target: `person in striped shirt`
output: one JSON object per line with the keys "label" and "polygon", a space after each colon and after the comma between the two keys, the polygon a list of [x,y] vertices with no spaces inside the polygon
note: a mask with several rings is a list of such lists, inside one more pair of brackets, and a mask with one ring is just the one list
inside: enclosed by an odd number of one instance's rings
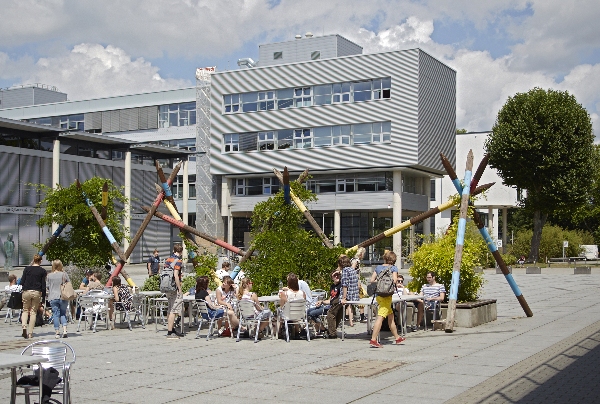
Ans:
{"label": "person in striped shirt", "polygon": [[[420,328],[422,322],[425,308],[429,309],[432,305],[432,301],[444,302],[446,293],[445,286],[436,282],[436,273],[428,270],[426,278],[428,283],[422,286],[420,293],[420,295],[425,297],[425,299],[415,301],[418,308],[417,320],[417,324]],[[416,331],[417,326],[413,326],[413,331]]]}

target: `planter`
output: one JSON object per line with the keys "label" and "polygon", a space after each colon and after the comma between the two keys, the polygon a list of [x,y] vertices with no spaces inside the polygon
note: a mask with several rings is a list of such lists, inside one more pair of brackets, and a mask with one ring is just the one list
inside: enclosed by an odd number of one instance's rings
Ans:
{"label": "planter", "polygon": [[[458,327],[470,328],[493,321],[497,320],[497,308],[495,299],[489,299],[485,300],[479,300],[474,302],[462,303],[457,304],[457,308],[455,316],[455,326]],[[442,304],[442,311],[447,311],[447,304]],[[447,317],[442,314],[443,319]]]}
{"label": "planter", "polygon": [[575,267],[574,270],[574,274],[577,275],[590,275],[591,273],[591,267],[589,266],[585,266],[583,267]]}
{"label": "planter", "polygon": [[541,274],[541,267],[527,267],[526,270],[526,274]]}

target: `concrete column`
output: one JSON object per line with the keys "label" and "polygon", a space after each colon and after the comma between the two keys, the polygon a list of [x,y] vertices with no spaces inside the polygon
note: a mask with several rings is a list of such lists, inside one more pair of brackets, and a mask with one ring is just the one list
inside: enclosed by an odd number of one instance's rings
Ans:
{"label": "concrete column", "polygon": [[502,252],[506,254],[506,248],[508,235],[507,222],[507,208],[502,208],[502,223],[503,233],[502,241],[503,245]]}
{"label": "concrete column", "polygon": [[340,244],[341,240],[341,212],[339,209],[335,209],[337,210],[334,210],[334,245]]}
{"label": "concrete column", "polygon": [[[429,208],[431,196],[431,180],[429,177],[425,177],[423,182],[424,184],[424,192],[427,198],[427,208]],[[431,232],[430,230],[431,224],[431,220],[432,219],[428,218],[423,221],[424,230],[424,234],[425,236],[429,236]]]}
{"label": "concrete column", "polygon": [[233,244],[233,217],[231,211],[231,194],[229,184],[231,180],[222,176],[221,185],[221,216],[226,217],[227,227],[227,241],[229,244]]}
{"label": "concrete column", "polygon": [[[124,210],[125,211],[124,218],[124,226],[129,232],[128,236],[131,236],[131,175],[131,151],[125,151],[124,171],[125,169],[124,178],[124,195],[129,202],[125,205]],[[123,241],[123,251],[127,250],[129,243],[126,238]],[[130,261],[128,258],[128,262]]]}
{"label": "concrete column", "polygon": [[[402,221],[402,202],[401,198],[402,188],[402,175],[401,171],[397,170],[393,172],[393,194],[392,198],[393,218],[393,227],[400,225]],[[392,246],[393,250],[397,255],[399,257],[401,257],[402,251],[402,243],[401,232],[398,232],[393,235],[393,242]]]}
{"label": "concrete column", "polygon": [[233,224],[234,222],[232,214],[227,217],[227,222],[228,226],[227,231],[227,243],[230,243],[228,244],[233,245]]}
{"label": "concrete column", "polygon": [[[55,139],[53,143],[52,178],[52,189],[57,189],[60,182],[60,139]],[[52,233],[54,233],[58,227],[58,223],[52,223]]]}
{"label": "concrete column", "polygon": [[498,232],[499,226],[499,219],[498,215],[499,211],[497,208],[493,208],[495,209],[492,209],[492,222],[493,232],[493,236],[497,241],[499,236],[499,230]]}
{"label": "concrete column", "polygon": [[[183,163],[182,182],[183,189],[182,194],[182,220],[187,226],[188,222],[188,210],[189,190],[188,167],[189,162],[186,159]],[[182,257],[187,263],[188,256],[188,252],[184,242],[183,247]]]}

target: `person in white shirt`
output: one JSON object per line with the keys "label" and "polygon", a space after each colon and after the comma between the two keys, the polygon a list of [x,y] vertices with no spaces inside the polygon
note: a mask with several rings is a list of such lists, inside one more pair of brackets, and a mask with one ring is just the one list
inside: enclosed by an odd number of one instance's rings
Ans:
{"label": "person in white shirt", "polygon": [[22,288],[21,285],[16,285],[17,278],[14,274],[10,274],[8,278],[10,284],[5,286],[5,293],[1,296],[0,303],[0,310],[2,309],[8,300],[12,292],[20,292]]}

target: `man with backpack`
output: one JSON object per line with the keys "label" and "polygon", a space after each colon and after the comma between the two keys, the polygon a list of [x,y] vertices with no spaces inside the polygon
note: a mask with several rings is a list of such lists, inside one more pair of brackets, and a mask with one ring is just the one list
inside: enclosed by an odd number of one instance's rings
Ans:
{"label": "man with backpack", "polygon": [[168,329],[167,338],[172,338],[176,339],[185,336],[174,328],[175,319],[177,315],[182,313],[183,301],[182,285],[181,281],[182,275],[182,267],[183,263],[181,257],[183,249],[182,244],[175,244],[173,250],[173,254],[165,260],[165,264],[160,275],[160,291],[166,294],[168,301]]}
{"label": "man with backpack", "polygon": [[388,251],[383,255],[384,265],[376,266],[371,278],[371,284],[376,283],[375,295],[378,306],[378,310],[377,317],[375,321],[370,342],[370,346],[376,348],[384,348],[377,340],[384,319],[387,317],[390,330],[395,338],[394,345],[400,345],[405,339],[398,335],[392,308],[392,296],[396,290],[396,285],[398,274],[398,269],[395,265],[397,258],[396,254],[392,251]]}

